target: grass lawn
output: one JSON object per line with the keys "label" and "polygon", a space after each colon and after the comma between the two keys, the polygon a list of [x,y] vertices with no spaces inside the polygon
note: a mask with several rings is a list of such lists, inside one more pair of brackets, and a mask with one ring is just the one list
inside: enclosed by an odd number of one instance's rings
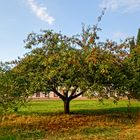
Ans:
{"label": "grass lawn", "polygon": [[59,140],[97,140],[95,139],[104,140],[138,140],[140,139],[139,135],[140,131],[140,102],[136,101],[131,101],[131,109],[127,109],[128,101],[123,100],[116,105],[110,100],[105,100],[104,105],[95,100],[75,100],[70,103],[71,114],[67,115],[63,114],[63,102],[59,100],[50,100],[44,101],[31,101],[27,106],[20,109],[18,113],[5,116],[3,121],[0,122],[0,140]]}

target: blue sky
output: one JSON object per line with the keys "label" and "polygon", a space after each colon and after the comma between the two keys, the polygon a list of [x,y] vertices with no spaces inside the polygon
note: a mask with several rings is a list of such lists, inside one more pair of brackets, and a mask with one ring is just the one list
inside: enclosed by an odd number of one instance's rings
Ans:
{"label": "blue sky", "polygon": [[100,33],[101,41],[107,39],[112,39],[117,41],[126,37],[136,36],[138,28],[140,28],[140,0],[1,0],[0,9],[0,32],[1,30],[0,37],[0,61],[6,61],[15,59],[19,56],[21,56],[27,51],[24,47],[23,41],[27,36],[31,32],[35,32],[39,33],[41,29],[52,29],[57,32],[61,31],[63,33],[69,35],[74,35],[81,32],[81,24],[84,23],[87,25],[92,25],[97,22],[97,18],[101,13],[103,7],[108,8],[102,20],[99,25],[102,29]]}

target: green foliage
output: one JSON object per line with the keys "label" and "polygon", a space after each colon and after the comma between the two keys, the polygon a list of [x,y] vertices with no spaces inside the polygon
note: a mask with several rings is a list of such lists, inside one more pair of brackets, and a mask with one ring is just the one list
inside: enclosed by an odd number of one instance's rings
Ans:
{"label": "green foliage", "polygon": [[130,38],[130,52],[131,54],[136,46],[136,42],[135,44],[134,36],[131,40]]}
{"label": "green foliage", "polygon": [[[91,85],[96,84],[102,85],[102,87],[112,83],[111,79],[118,77],[118,73],[120,72],[121,62],[122,55],[125,55],[122,50],[117,48],[112,51],[107,45],[109,45],[109,41],[105,46],[100,46],[92,41],[90,43],[90,38],[92,38],[94,34],[91,31],[92,28],[88,28],[83,30],[82,38],[88,42],[86,43],[77,38],[71,37],[67,37],[61,34],[55,33],[51,31],[44,31],[44,33],[40,35],[34,34],[34,33],[29,35],[26,41],[26,47],[31,48],[33,46],[41,43],[43,46],[39,48],[35,48],[31,50],[30,54],[26,56],[25,60],[27,65],[25,67],[26,71],[32,72],[35,76],[32,77],[40,77],[46,81],[46,85],[50,89],[56,88],[60,86],[69,90],[70,87],[79,87],[80,89],[87,90]],[[117,51],[117,54],[114,54],[114,51]],[[116,71],[115,75],[112,71]]]}
{"label": "green foliage", "polygon": [[5,113],[11,112],[13,111],[17,111],[19,107],[25,103],[28,96],[29,96],[28,93],[28,83],[26,79],[22,76],[16,73],[9,69],[8,70],[2,67],[1,67],[3,70],[4,71],[0,73],[0,109],[2,109],[2,112]]}
{"label": "green foliage", "polygon": [[140,50],[138,46],[135,47],[135,48],[128,58],[126,58],[126,60],[124,62],[124,71],[127,77],[127,79],[126,84],[125,84],[129,93],[132,99],[133,98],[140,99],[140,85],[139,80],[140,82],[140,56],[139,52]]}
{"label": "green foliage", "polygon": [[140,46],[140,29],[138,29],[137,40],[136,44],[139,46]]}

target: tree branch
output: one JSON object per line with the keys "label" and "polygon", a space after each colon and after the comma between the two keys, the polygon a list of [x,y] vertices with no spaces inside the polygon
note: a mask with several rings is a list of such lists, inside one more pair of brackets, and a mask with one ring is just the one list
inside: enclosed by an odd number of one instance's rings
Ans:
{"label": "tree branch", "polygon": [[64,96],[60,93],[54,88],[52,88],[53,92],[57,94],[56,95],[60,97],[63,101],[66,99],[65,96]]}
{"label": "tree branch", "polygon": [[69,97],[70,101],[71,100],[78,97],[78,96],[82,95],[85,91],[83,91],[73,96]]}
{"label": "tree branch", "polygon": [[74,95],[78,87],[77,85],[72,91],[70,96],[68,97],[70,98]]}

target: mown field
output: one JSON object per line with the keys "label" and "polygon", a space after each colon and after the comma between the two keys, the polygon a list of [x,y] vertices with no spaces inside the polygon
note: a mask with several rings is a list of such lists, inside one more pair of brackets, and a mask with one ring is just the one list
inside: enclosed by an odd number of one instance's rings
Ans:
{"label": "mown field", "polygon": [[72,101],[70,105],[71,113],[70,115],[63,114],[63,102],[59,100],[49,100],[45,101],[32,101],[26,106],[21,108],[18,113],[4,116],[0,123],[0,140],[97,140],[95,139],[102,140],[140,140],[140,102],[136,101],[131,101],[131,106],[128,110],[127,104],[128,106],[128,101],[125,100],[119,101],[117,105],[112,102],[114,101],[108,100],[104,100],[104,105],[96,100],[76,100]]}

